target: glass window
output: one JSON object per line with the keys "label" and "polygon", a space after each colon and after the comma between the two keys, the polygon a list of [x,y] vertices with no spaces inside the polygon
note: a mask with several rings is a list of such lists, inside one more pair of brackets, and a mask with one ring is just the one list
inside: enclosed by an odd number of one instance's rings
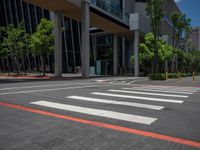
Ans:
{"label": "glass window", "polygon": [[18,23],[17,20],[16,11],[17,7],[16,9],[15,6],[14,1],[12,2],[10,2],[11,7],[11,11],[13,19],[13,23],[16,27]]}
{"label": "glass window", "polygon": [[23,19],[22,15],[22,11],[21,4],[20,5],[21,1],[20,0],[16,0],[17,9],[19,21],[21,22]]}
{"label": "glass window", "polygon": [[24,18],[26,30],[28,33],[31,33],[30,25],[30,21],[28,15],[28,10],[27,5],[24,1],[22,4],[23,4],[24,16]]}
{"label": "glass window", "polygon": [[38,23],[39,23],[42,17],[42,9],[41,8],[36,6],[37,17]]}
{"label": "glass window", "polygon": [[5,26],[6,24],[6,17],[4,9],[5,10],[4,8],[3,1],[0,1],[0,24],[1,26]]}
{"label": "glass window", "polygon": [[92,3],[99,7],[103,9],[108,12],[117,17],[122,18],[122,11],[123,5],[122,0],[96,0],[96,4],[95,2]]}
{"label": "glass window", "polygon": [[11,15],[9,4],[9,1],[5,1],[6,9],[7,16],[8,22],[8,24],[12,24]]}
{"label": "glass window", "polygon": [[78,22],[74,20],[72,20],[73,34],[74,46],[74,50],[77,52],[81,51],[80,50],[80,45],[79,42],[80,44],[79,39],[79,34],[78,30],[79,32],[78,27]]}
{"label": "glass window", "polygon": [[50,15],[48,10],[44,9],[44,17],[48,19],[50,19]]}
{"label": "glass window", "polygon": [[32,29],[33,33],[36,29],[36,25],[37,27],[36,21],[35,10],[33,5],[29,4],[30,14],[31,21]]}

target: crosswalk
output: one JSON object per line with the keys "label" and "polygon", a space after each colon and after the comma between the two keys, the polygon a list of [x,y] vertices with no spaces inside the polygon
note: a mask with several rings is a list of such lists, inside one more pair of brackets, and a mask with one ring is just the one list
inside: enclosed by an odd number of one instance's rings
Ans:
{"label": "crosswalk", "polygon": [[[82,95],[80,94],[67,96],[64,98],[67,103],[69,100],[73,100],[73,105],[70,104],[47,101],[38,101],[30,102],[31,104],[56,109],[89,115],[94,116],[112,119],[113,120],[118,120],[133,123],[137,123],[147,125],[151,125],[159,119],[153,116],[137,115],[132,112],[127,113],[123,113],[120,111],[116,111],[119,108],[115,106],[122,106],[122,108],[126,110],[127,107],[131,107],[132,111],[136,108],[140,110],[144,109],[148,111],[154,111],[158,112],[164,109],[166,104],[171,105],[180,105],[192,95],[199,91],[200,89],[196,88],[188,87],[166,86],[150,85],[134,85],[131,87],[123,87],[116,89],[110,89],[102,91],[97,91],[89,93],[88,92],[89,96]],[[112,110],[107,110],[101,105],[101,109],[94,108],[82,106],[77,106],[75,102],[80,102],[85,103],[85,102],[94,104],[92,105],[99,104],[111,104],[115,111]],[[148,103],[150,100],[151,104]]]}

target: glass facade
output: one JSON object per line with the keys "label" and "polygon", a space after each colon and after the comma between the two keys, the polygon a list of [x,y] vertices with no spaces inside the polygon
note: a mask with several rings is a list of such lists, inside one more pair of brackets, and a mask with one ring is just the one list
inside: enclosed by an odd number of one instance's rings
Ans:
{"label": "glass facade", "polygon": [[[41,18],[44,18],[51,19],[51,12],[45,9],[27,3],[21,0],[0,0],[0,26],[6,26],[9,24],[13,24],[16,26],[22,21],[24,21],[25,30],[29,33],[32,34],[36,29],[38,23],[40,22]],[[81,66],[80,43],[80,23],[77,21],[64,17],[62,19],[62,23],[64,30],[62,38],[63,47],[63,72],[67,73],[68,72],[73,72],[74,68],[78,66]],[[32,55],[28,53],[25,55],[29,55],[31,63],[32,61],[33,66],[30,67],[35,70],[39,70],[42,64],[41,65],[40,57],[36,56],[38,57],[30,56]],[[52,72],[54,71],[54,56],[52,55],[47,57],[47,71]]]}
{"label": "glass facade", "polygon": [[129,15],[125,12],[127,11],[123,9],[123,0],[92,0],[91,2],[93,6],[95,6],[103,10],[104,11],[105,11],[119,19],[125,23],[128,24],[129,19]]}
{"label": "glass facade", "polygon": [[[15,26],[22,21],[24,21],[24,27],[27,32],[31,34],[35,32],[37,25],[42,18],[52,19],[51,12],[42,8],[27,3],[21,0],[0,0],[0,26],[6,26],[9,24],[14,24]],[[62,49],[63,73],[71,73],[75,72],[75,70],[81,66],[81,55],[80,51],[81,47],[81,26],[80,22],[74,20],[66,17],[62,17],[62,24],[63,28],[62,37]],[[113,74],[113,36],[110,34],[99,34],[101,35],[95,34],[97,35],[91,35],[90,39],[90,65],[93,69],[95,73],[100,75]],[[118,17],[122,15],[122,0],[95,0],[96,5],[105,10]],[[31,69],[35,70],[39,70],[42,66],[41,60],[39,56],[33,56],[29,53],[27,53],[25,58],[28,58],[31,63]],[[54,72],[54,56],[50,54],[46,60],[47,68],[46,68],[48,72]],[[120,64],[121,66],[122,60],[122,49],[120,44],[120,50],[118,55]],[[21,60],[28,64],[27,59]],[[30,66],[26,65],[26,69]],[[10,67],[12,71],[12,66],[10,66]],[[100,72],[97,70],[100,69]],[[8,64],[12,64],[11,62]],[[120,43],[121,41],[117,42]]]}

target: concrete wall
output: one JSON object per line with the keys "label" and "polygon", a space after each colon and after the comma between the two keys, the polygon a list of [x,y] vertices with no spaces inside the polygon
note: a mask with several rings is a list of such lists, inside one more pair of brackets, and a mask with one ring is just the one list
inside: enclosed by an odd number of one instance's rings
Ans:
{"label": "concrete wall", "polygon": [[190,36],[190,37],[192,41],[193,46],[194,44],[195,49],[196,49],[200,50],[200,27],[195,27],[197,28],[193,28]]}
{"label": "concrete wall", "polygon": [[[165,13],[165,16],[161,23],[160,28],[160,32],[161,36],[164,35],[168,35],[168,43],[172,44],[173,28],[173,26],[171,22],[170,17],[172,12],[176,11],[181,13],[179,9],[174,1],[175,0],[164,0],[163,8]],[[144,2],[135,2],[135,12],[140,14],[140,15],[142,19],[140,19],[141,23],[140,24],[141,27],[138,27],[144,30],[142,31],[150,31],[150,23],[145,22],[149,19],[144,19],[146,18],[150,18],[146,15],[145,4]],[[149,26],[149,30],[145,27]]]}
{"label": "concrete wall", "polygon": [[174,1],[175,0],[166,0],[162,1],[164,2],[163,8],[165,12],[165,16],[167,16],[170,20],[170,16],[172,12],[176,11],[180,13],[181,13],[181,12],[177,5]]}
{"label": "concrete wall", "polygon": [[126,10],[126,12],[130,14],[130,13],[134,13],[135,12],[134,7],[135,9],[135,1],[133,0],[123,0],[124,2],[124,10]]}
{"label": "concrete wall", "polygon": [[146,16],[145,3],[141,2],[135,2],[135,12],[139,13],[140,14],[145,17],[148,17]]}

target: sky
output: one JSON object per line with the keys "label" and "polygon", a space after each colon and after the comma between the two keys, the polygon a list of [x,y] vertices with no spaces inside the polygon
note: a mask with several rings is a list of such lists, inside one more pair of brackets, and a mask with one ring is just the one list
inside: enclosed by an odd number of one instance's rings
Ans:
{"label": "sky", "polygon": [[200,26],[200,0],[175,0],[178,6],[182,12],[186,14],[187,17],[191,18],[192,22],[191,20],[191,25],[194,26]]}

